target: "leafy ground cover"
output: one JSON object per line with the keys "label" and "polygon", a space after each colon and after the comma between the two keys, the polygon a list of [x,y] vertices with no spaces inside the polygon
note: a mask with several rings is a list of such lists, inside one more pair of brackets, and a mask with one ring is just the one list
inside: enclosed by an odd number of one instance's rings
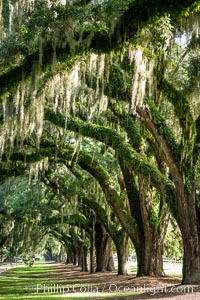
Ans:
{"label": "leafy ground cover", "polygon": [[143,299],[172,299],[176,300],[181,299],[200,299],[200,286],[180,286],[181,278],[172,276],[165,276],[161,278],[147,277],[136,278],[134,274],[127,276],[117,276],[115,272],[110,272],[90,274],[86,272],[80,272],[79,268],[73,265],[69,265],[50,263],[38,263],[30,268],[23,265],[17,266],[2,273],[0,277],[0,299],[4,300],[15,299],[24,299],[36,300],[34,299],[56,300],[65,298],[70,299]]}

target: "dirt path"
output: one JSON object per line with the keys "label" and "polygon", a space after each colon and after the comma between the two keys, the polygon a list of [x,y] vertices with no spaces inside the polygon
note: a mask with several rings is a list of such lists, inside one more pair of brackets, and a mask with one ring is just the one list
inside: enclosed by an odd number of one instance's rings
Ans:
{"label": "dirt path", "polygon": [[0,273],[2,273],[14,267],[16,267],[16,265],[12,264],[13,265],[9,264],[5,264],[7,265],[0,265]]}

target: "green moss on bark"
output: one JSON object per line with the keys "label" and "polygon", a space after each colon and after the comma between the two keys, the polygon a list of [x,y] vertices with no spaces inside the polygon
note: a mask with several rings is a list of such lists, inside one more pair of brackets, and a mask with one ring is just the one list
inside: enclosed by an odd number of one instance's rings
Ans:
{"label": "green moss on bark", "polygon": [[101,126],[93,124],[88,122],[88,123],[76,118],[69,118],[66,126],[65,117],[59,113],[55,113],[50,110],[45,110],[45,118],[57,126],[62,128],[66,128],[71,131],[76,132],[80,134],[100,141],[112,147],[122,158],[124,162],[128,167],[136,172],[141,173],[149,177],[154,184],[159,188],[170,181],[163,175],[160,172],[156,167],[151,164],[141,155],[136,152],[124,139],[119,133],[106,126]]}

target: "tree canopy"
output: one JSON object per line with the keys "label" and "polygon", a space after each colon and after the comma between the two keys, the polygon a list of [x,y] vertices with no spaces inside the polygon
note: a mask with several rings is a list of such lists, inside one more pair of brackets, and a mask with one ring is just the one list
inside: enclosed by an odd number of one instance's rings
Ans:
{"label": "tree canopy", "polygon": [[[163,268],[161,261],[164,241],[170,216],[176,219],[182,236],[184,252],[183,267],[183,283],[200,282],[200,246],[199,157],[200,116],[199,103],[199,15],[200,1],[180,1],[112,0],[92,1],[74,0],[70,1],[48,0],[33,1],[11,0],[2,2],[0,8],[0,21],[1,27],[0,42],[0,139],[1,209],[0,214],[1,247],[7,243],[16,257],[27,241],[32,252],[43,236],[51,234],[62,243],[69,253],[80,251],[82,259],[90,247],[91,270],[95,270],[93,258],[95,245],[104,240],[110,248],[108,236],[113,240],[118,254],[119,274],[126,273],[125,264],[129,237],[133,244],[138,258],[138,275],[162,274]],[[85,259],[83,264],[87,268]],[[106,267],[110,267],[108,260]]]}

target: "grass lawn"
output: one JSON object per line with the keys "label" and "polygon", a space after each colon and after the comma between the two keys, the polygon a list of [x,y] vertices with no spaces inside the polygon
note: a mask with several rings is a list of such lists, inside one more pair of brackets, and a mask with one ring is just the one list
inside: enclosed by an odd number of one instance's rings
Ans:
{"label": "grass lawn", "polygon": [[[137,279],[135,275],[125,276],[117,276],[116,272],[96,273],[95,274],[83,273],[77,267],[68,265],[48,263],[43,263],[37,262],[31,268],[24,265],[21,265],[8,270],[0,275],[0,300],[19,299],[28,299],[32,300],[37,299],[77,299],[106,299],[114,297],[114,299],[119,296],[138,295],[136,296],[143,295],[146,291],[135,289],[139,285],[146,284],[150,286],[154,285],[167,284],[165,285],[177,284],[180,282],[180,278],[167,277],[163,283],[162,279],[158,279],[152,278],[150,282],[149,279]],[[136,271],[133,267],[131,271]]]}
{"label": "grass lawn", "polygon": [[[96,281],[92,280],[86,276],[89,274],[81,275],[81,271],[69,269],[67,266],[51,264],[43,264],[38,262],[31,267],[23,265],[18,266],[6,271],[0,275],[0,300],[18,299],[22,300],[28,299],[32,300],[37,299],[50,299],[54,300],[66,298],[69,299],[95,299],[100,297],[103,298],[121,295],[122,297],[122,290],[118,291],[118,286],[113,283],[107,282],[103,279],[99,281],[99,276]],[[133,294],[133,292],[123,290],[123,296]],[[112,275],[116,277],[116,273]]]}

